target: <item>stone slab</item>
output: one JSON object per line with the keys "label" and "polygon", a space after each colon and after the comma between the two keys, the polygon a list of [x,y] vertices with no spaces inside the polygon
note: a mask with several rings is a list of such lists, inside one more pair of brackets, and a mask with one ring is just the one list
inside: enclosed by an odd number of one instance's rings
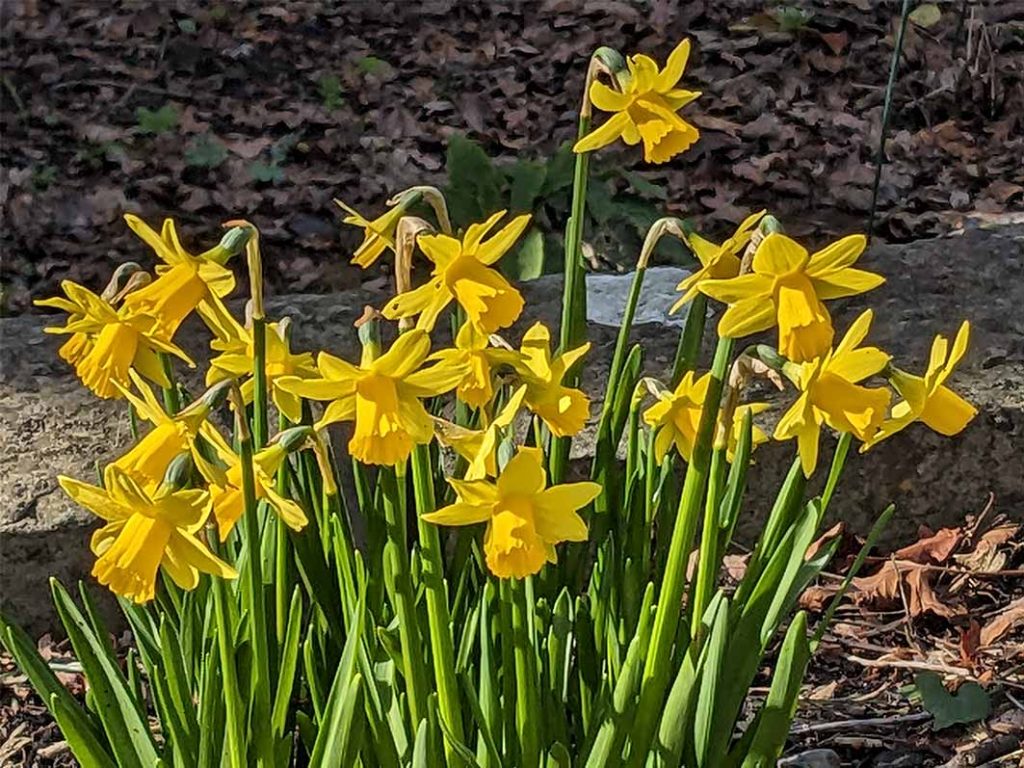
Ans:
{"label": "stone slab", "polygon": [[[972,319],[972,347],[952,385],[981,408],[978,417],[960,437],[943,440],[917,424],[869,453],[852,456],[831,515],[864,532],[887,502],[896,501],[899,510],[887,540],[894,545],[911,540],[920,525],[957,524],[966,512],[980,511],[992,493],[998,510],[1024,519],[1024,225],[968,230],[955,237],[871,248],[861,265],[886,274],[889,282],[872,294],[830,304],[840,332],[870,302],[877,312],[871,340],[890,351],[912,372],[923,368],[935,333],[954,334],[962,317]],[[43,334],[44,317],[22,316],[0,320],[0,587],[0,607],[37,634],[53,626],[46,579],[52,574],[69,583],[87,576],[92,563],[87,541],[96,521],[70,503],[54,481],[59,473],[87,479],[130,444],[130,430],[123,404],[99,401],[84,390],[56,354],[59,338]],[[379,290],[363,288],[336,294],[279,296],[268,300],[268,314],[293,317],[294,349],[326,350],[351,357],[357,341],[351,325],[366,305],[379,306],[388,298]],[[792,459],[792,446],[772,444],[758,449],[740,535],[751,539]],[[561,282],[556,275],[522,285],[528,304],[522,321],[506,335],[515,343],[527,325],[539,319],[553,326],[560,312]],[[663,375],[673,358],[679,330],[658,322],[635,327],[632,338],[644,345],[646,367],[651,375]],[[590,335],[594,346],[585,368],[584,388],[600,395],[618,329],[591,323]],[[184,326],[178,341],[199,358],[207,344],[204,330],[196,323]],[[573,453],[583,469],[593,444],[593,428],[576,441]]]}

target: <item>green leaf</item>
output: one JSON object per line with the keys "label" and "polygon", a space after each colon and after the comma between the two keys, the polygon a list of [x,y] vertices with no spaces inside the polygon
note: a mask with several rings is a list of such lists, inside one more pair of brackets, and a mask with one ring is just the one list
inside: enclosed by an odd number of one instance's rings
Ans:
{"label": "green leaf", "polygon": [[543,273],[545,256],[544,247],[544,236],[537,228],[531,227],[523,239],[519,248],[505,256],[501,261],[501,271],[510,279],[514,281],[527,281],[539,278]]}
{"label": "green leaf", "polygon": [[228,155],[228,150],[220,140],[209,134],[203,134],[193,139],[185,151],[185,161],[188,166],[212,169],[216,168],[224,162]]}
{"label": "green leaf", "polygon": [[753,726],[755,732],[742,764],[743,768],[760,768],[775,765],[785,745],[798,702],[800,690],[811,653],[807,632],[807,614],[802,611],[796,615],[787,632],[781,649],[768,696]]}
{"label": "green leaf", "polygon": [[326,74],[321,77],[318,82],[318,89],[324,107],[328,110],[334,110],[343,106],[345,102],[340,80],[336,74]]}
{"label": "green leaf", "polygon": [[990,697],[980,685],[972,681],[963,682],[954,695],[948,692],[938,674],[930,671],[916,673],[910,694],[913,699],[920,701],[922,707],[934,716],[932,730],[939,730],[957,724],[968,724],[983,720],[989,715],[991,708]]}
{"label": "green leaf", "polygon": [[363,73],[371,75],[377,75],[382,74],[392,67],[387,61],[375,56],[370,55],[361,58],[356,63],[358,67]]}
{"label": "green leaf", "polygon": [[539,163],[528,161],[518,161],[507,170],[511,183],[510,208],[513,213],[527,213],[533,210],[535,204],[543,189],[547,173],[547,167]]}
{"label": "green leaf", "polygon": [[[339,757],[345,754],[353,741],[353,726],[357,713],[362,712],[362,677],[356,672],[357,650],[362,640],[365,604],[365,593],[360,596],[356,614],[357,620],[346,640],[341,659],[338,664],[333,683],[318,724],[319,728],[310,760],[310,765],[324,765],[328,755]],[[343,762],[339,764],[352,764]]]}
{"label": "green leaf", "polygon": [[475,142],[462,135],[456,134],[449,138],[446,166],[449,182],[445,191],[453,224],[460,229],[472,223],[484,220],[487,216],[503,207],[503,177],[495,168],[483,149]]}
{"label": "green leaf", "polygon": [[154,740],[142,713],[142,703],[135,700],[126,680],[117,665],[109,660],[109,646],[96,638],[89,627],[88,623],[62,585],[55,580],[51,581],[55,605],[93,694],[100,718],[117,761],[121,766],[147,768],[155,763],[158,757]]}
{"label": "green leaf", "polygon": [[138,128],[141,133],[155,135],[171,131],[177,126],[179,118],[177,108],[172,104],[166,104],[156,111],[143,107],[136,108],[136,116]]}
{"label": "green leaf", "polygon": [[295,675],[298,663],[300,635],[302,624],[302,606],[301,589],[297,584],[293,593],[286,626],[276,690],[273,705],[271,722],[275,735],[279,738],[284,736],[292,693],[294,689]]}
{"label": "green leaf", "polygon": [[911,11],[908,16],[909,20],[918,26],[925,28],[929,28],[940,22],[942,15],[941,10],[937,4],[931,3],[924,3],[919,5]]}
{"label": "green leaf", "polygon": [[694,745],[698,766],[712,766],[719,756],[710,750],[713,731],[715,706],[719,684],[726,664],[726,651],[728,640],[729,612],[729,600],[724,598],[719,601],[706,647],[702,651],[706,656],[700,670],[700,688],[698,694],[693,727],[694,731]]}
{"label": "green leaf", "polygon": [[621,172],[622,178],[627,181],[632,189],[640,196],[646,198],[664,201],[668,199],[668,191],[663,187],[654,183],[640,173],[634,171],[626,170]]}
{"label": "green leaf", "polygon": [[284,180],[285,176],[284,171],[278,166],[276,162],[266,163],[257,161],[250,164],[248,167],[249,172],[253,179],[262,183],[276,183]]}
{"label": "green leaf", "polygon": [[115,768],[115,762],[90,725],[83,721],[81,712],[77,705],[72,709],[62,697],[55,693],[48,698],[49,708],[72,754],[83,768]]}
{"label": "green leaf", "polygon": [[[23,630],[0,612],[0,641],[14,659],[20,669],[29,679],[33,687],[47,705],[57,721],[75,757],[86,766],[86,756],[94,752],[94,745],[102,745],[102,737],[98,723],[74,698],[62,684],[39,653],[35,644]],[[108,757],[108,763],[103,763],[98,757],[95,765],[113,765],[113,761],[104,748],[100,752]],[[79,741],[83,751],[79,752]]]}

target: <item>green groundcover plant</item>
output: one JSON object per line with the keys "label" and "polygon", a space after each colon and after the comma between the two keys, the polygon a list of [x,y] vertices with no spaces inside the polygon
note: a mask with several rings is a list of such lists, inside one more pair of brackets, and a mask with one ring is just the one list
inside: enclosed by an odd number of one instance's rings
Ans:
{"label": "green groundcover plant", "polygon": [[[101,520],[92,540],[95,580],[115,593],[136,643],[125,659],[117,656],[88,586],[52,585],[56,608],[88,683],[83,704],[65,690],[23,631],[4,617],[0,636],[54,716],[76,758],[85,766],[728,766],[772,766],[785,745],[807,665],[844,590],[813,627],[796,600],[836,553],[836,540],[813,548],[855,438],[865,450],[917,420],[948,436],[962,430],[976,411],[945,385],[969,341],[966,321],[952,343],[938,337],[923,376],[902,371],[883,350],[865,344],[873,317],[869,309],[838,336],[824,301],[869,291],[884,279],[854,266],[866,242],[853,234],[811,255],[763,211],[752,215],[723,243],[710,242],[671,217],[653,225],[639,258],[599,409],[577,385],[588,370],[582,244],[590,153],[620,139],[657,164],[688,150],[699,132],[678,113],[699,94],[679,88],[690,46],[684,40],[660,67],[651,58],[601,49],[591,58],[576,143],[571,216],[566,226],[563,311],[557,337],[537,322],[514,344],[502,337],[526,309],[520,293],[495,267],[530,228],[530,215],[494,214],[453,232],[445,196],[430,186],[403,191],[372,221],[349,209],[346,221],[366,229],[353,261],[365,267],[387,254],[395,256],[396,296],[359,321],[360,360],[291,350],[287,321],[264,315],[259,234],[248,221],[232,221],[220,243],[197,256],[184,249],[170,220],[157,232],[133,215],[126,222],[161,260],[153,274],[134,262],[118,268],[101,294],[67,281],[64,296],[39,303],[67,312],[61,356],[95,395],[124,401],[136,436],[134,445],[91,480],[60,477],[62,489]],[[672,311],[687,310],[674,367],[664,382],[644,377],[644,348],[628,340],[650,253],[666,237],[682,242],[700,262]],[[796,455],[773,500],[744,498],[755,447],[771,439],[796,442]],[[740,583],[727,591],[720,576],[740,515],[769,508]],[[195,313],[210,330],[212,354],[202,392],[180,368],[194,363],[173,341],[182,321]],[[767,406],[744,398],[752,378],[765,378],[791,395],[771,438],[753,421]],[[242,321],[222,301],[236,288],[229,260],[244,252],[252,296]],[[697,370],[710,299],[722,304],[710,370]],[[572,439],[596,420],[596,441],[589,467],[570,463]],[[831,458],[819,457],[819,437],[826,426],[840,435]],[[742,345],[743,337],[777,328],[775,345]],[[413,286],[413,260],[430,262],[427,282]],[[453,345],[435,348],[439,324],[451,322]],[[771,669],[767,696],[749,694],[764,669]],[[883,512],[846,584],[871,546],[892,509]],[[808,480],[823,473],[823,492],[809,498]]]}

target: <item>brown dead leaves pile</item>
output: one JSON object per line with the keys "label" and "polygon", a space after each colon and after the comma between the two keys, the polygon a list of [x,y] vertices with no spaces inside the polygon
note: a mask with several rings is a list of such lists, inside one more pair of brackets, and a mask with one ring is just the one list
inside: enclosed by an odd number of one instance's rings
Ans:
{"label": "brown dead leaves pile", "polygon": [[[600,44],[662,57],[684,36],[695,42],[686,86],[704,91],[691,116],[704,132],[697,150],[667,167],[651,167],[641,176],[666,190],[669,211],[716,231],[765,206],[790,223],[793,233],[820,241],[864,229],[870,202],[879,125],[897,5],[855,2],[821,4],[795,23],[772,10],[774,4],[534,0],[503,3],[463,3],[447,0],[335,3],[313,0],[195,4],[153,0],[116,4],[11,0],[2,17],[0,110],[5,147],[0,173],[1,243],[5,257],[2,312],[24,312],[32,296],[51,295],[62,277],[100,285],[114,264],[141,254],[119,218],[126,208],[150,218],[178,215],[186,241],[225,220],[243,216],[259,225],[268,247],[268,284],[279,291],[336,290],[368,277],[345,266],[359,234],[342,230],[330,200],[335,196],[373,213],[390,193],[413,184],[443,182],[445,145],[451,133],[468,133],[494,157],[548,157],[573,135],[586,58]],[[1024,203],[1022,59],[1014,19],[982,4],[954,4],[927,28],[910,25],[894,101],[891,141],[880,193],[880,236],[898,240],[941,232],[950,214],[1011,210]],[[138,112],[165,108],[177,115],[172,127],[153,133],[139,125]],[[594,171],[622,163],[614,150],[598,160]]]}
{"label": "brown dead leaves pile", "polygon": [[[1000,516],[982,529],[983,517],[955,528],[944,528],[934,532],[923,528],[919,540],[896,551],[886,558],[869,558],[865,574],[853,579],[847,597],[866,612],[903,610],[909,619],[932,615],[970,626],[964,632],[965,642],[975,651],[992,645],[1024,623],[1024,597],[1013,593],[1013,584],[1021,584],[1024,571],[1009,567],[1024,548],[1024,532],[1021,525]],[[811,587],[800,599],[804,607],[819,611],[839,589],[836,583]],[[989,605],[997,608],[978,615],[978,597],[989,597]]]}

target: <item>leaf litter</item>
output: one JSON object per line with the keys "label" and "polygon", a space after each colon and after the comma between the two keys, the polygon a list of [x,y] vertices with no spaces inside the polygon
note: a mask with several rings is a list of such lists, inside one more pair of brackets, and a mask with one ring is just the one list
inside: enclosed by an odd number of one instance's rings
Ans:
{"label": "leaf litter", "polygon": [[[797,236],[822,241],[865,228],[870,206],[885,82],[898,19],[898,4],[859,2],[799,4],[520,0],[494,5],[441,0],[337,4],[324,2],[136,2],[115,5],[11,0],[2,19],[2,127],[6,140],[0,175],[4,255],[2,312],[21,313],[66,277],[92,285],[139,249],[119,218],[128,209],[152,219],[175,214],[188,245],[212,223],[242,216],[258,223],[268,249],[268,285],[275,291],[336,290],[387,275],[385,265],[364,274],[346,263],[360,236],[341,227],[334,196],[372,214],[392,193],[418,183],[445,184],[445,150],[454,135],[469,135],[494,159],[544,160],[573,138],[585,59],[598,44],[662,54],[686,35],[694,40],[689,85],[704,92],[691,115],[704,134],[698,148],[677,164],[642,171],[647,211],[667,210],[714,232],[769,204]],[[894,242],[934,235],[973,219],[1024,208],[1024,63],[1020,19],[1007,4],[920,5],[906,35],[879,195],[876,236]],[[599,161],[597,173],[620,166],[613,151]],[[604,269],[628,259],[594,259]],[[599,238],[593,245],[601,254],[613,248]],[[558,220],[543,235],[560,238]]]}

